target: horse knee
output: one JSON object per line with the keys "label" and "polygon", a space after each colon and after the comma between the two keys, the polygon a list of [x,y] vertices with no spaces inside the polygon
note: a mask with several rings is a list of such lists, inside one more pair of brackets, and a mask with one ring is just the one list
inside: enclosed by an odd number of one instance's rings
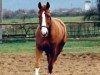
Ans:
{"label": "horse knee", "polygon": [[40,67],[40,63],[39,62],[35,62],[35,68],[39,68]]}
{"label": "horse knee", "polygon": [[39,62],[35,62],[35,75],[39,75],[39,72],[40,66]]}

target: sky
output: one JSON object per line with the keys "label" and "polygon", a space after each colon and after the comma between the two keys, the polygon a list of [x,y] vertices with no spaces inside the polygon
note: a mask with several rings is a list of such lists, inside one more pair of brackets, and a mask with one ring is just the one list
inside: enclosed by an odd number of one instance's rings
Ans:
{"label": "sky", "polygon": [[[2,3],[3,7],[3,9],[17,10],[18,9],[38,9],[38,2],[41,2],[42,4],[46,4],[44,3],[49,2],[51,6],[52,11],[53,10],[61,8],[80,8],[84,9],[84,0],[1,0],[3,1],[3,5]],[[92,1],[93,6],[95,6],[96,0],[92,0],[93,2]]]}

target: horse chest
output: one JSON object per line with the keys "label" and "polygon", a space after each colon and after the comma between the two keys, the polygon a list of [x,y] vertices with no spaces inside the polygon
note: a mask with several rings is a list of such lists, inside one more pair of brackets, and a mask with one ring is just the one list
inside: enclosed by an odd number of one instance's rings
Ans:
{"label": "horse chest", "polygon": [[41,40],[39,41],[38,39],[38,44],[37,44],[40,49],[44,51],[50,49],[52,45],[50,43],[48,40]]}

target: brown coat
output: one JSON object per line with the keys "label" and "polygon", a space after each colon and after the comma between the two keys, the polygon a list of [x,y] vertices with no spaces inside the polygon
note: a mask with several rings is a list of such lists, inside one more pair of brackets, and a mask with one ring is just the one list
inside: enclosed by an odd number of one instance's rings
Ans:
{"label": "brown coat", "polygon": [[[48,49],[49,48],[50,49],[54,48],[55,45],[57,47],[57,46],[60,46],[60,44],[62,42],[65,43],[67,38],[67,32],[66,32],[66,27],[65,24],[60,20],[55,18],[51,18],[51,25],[50,25],[50,30],[49,30],[50,32],[49,32],[50,35],[49,36],[45,38],[45,37],[42,37],[42,34],[41,34],[40,27],[39,27],[39,24],[36,31],[36,46],[37,46],[37,48],[39,48],[41,50],[45,51],[45,49]],[[50,47],[51,47],[51,48]],[[46,51],[47,51],[47,50]]]}

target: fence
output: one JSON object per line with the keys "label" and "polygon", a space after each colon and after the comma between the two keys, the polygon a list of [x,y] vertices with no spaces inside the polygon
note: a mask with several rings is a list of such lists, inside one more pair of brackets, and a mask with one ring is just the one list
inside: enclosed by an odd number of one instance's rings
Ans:
{"label": "fence", "polygon": [[[4,37],[0,40],[7,41],[11,41],[16,40],[14,41],[23,40],[33,40],[35,37],[35,31],[38,24],[39,23],[20,23],[22,24],[0,24],[1,25],[2,25],[2,37]],[[92,37],[100,37],[100,22],[96,22],[98,21],[94,22],[65,22],[67,29],[68,34],[68,38],[71,38],[74,39],[72,38],[76,39],[74,38],[79,39],[84,39],[84,38],[88,39],[89,38],[90,39]]]}
{"label": "fence", "polygon": [[99,37],[100,35],[100,22],[65,22],[65,24],[67,24],[68,29],[67,27],[68,33],[69,38],[82,38],[95,37]]}

